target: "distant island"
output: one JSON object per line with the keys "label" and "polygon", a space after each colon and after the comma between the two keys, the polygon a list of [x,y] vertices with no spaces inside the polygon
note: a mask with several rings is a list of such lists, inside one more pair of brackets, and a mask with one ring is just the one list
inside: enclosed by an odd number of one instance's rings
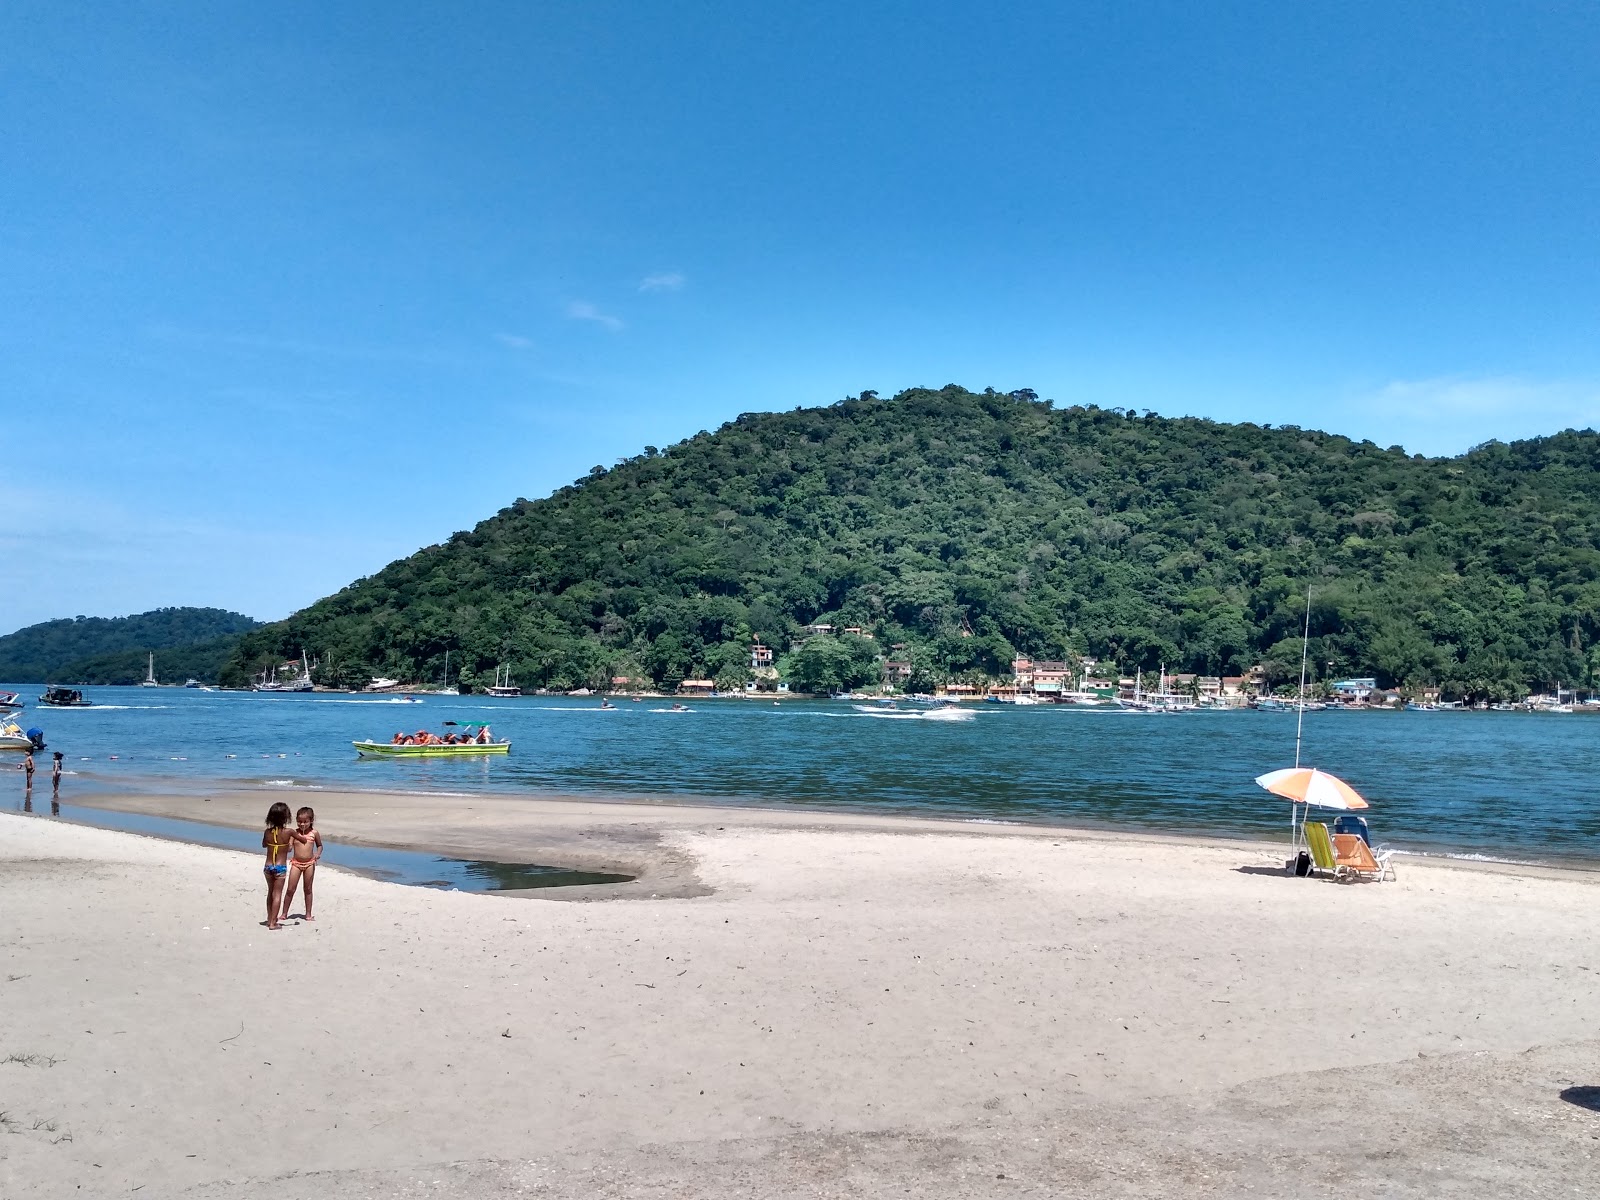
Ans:
{"label": "distant island", "polygon": [[147,654],[157,654],[157,677],[161,682],[181,684],[191,677],[208,684],[218,682],[223,665],[235,654],[240,636],[261,624],[242,614],[214,608],[173,607],[122,617],[108,618],[79,616],[43,622],[0,637],[0,680],[15,683],[135,684],[146,678]]}
{"label": "distant island", "polygon": [[483,688],[501,665],[523,688],[675,687],[690,678],[733,689],[753,680],[818,692],[893,679],[906,690],[1006,678],[1017,655],[1071,662],[1090,654],[1106,669],[1240,675],[1258,664],[1272,683],[1298,678],[1306,587],[1313,587],[1309,660],[1313,679],[1370,675],[1383,687],[1438,687],[1449,698],[1513,700],[1533,689],[1592,684],[1600,658],[1600,435],[1571,431],[1436,459],[1298,427],[1223,423],[1086,405],[1059,407],[1029,391],[975,393],[953,385],[881,398],[869,391],[824,408],[744,415],[715,431],[605,467],[541,500],[520,500],[472,529],[399,561],[282,621],[245,633],[223,674],[232,685],[309,651],[326,686],[362,686],[374,674],[419,681],[448,681]]}

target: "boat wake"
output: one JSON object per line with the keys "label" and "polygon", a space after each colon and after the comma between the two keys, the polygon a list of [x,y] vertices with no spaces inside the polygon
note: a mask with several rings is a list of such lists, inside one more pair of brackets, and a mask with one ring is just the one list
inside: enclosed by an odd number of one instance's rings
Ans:
{"label": "boat wake", "polygon": [[918,712],[867,709],[858,705],[857,714],[870,719],[907,720],[942,722],[963,722],[975,719],[976,714],[968,710],[954,709],[935,709]]}
{"label": "boat wake", "polygon": [[163,704],[159,705],[103,704],[96,703],[92,705],[63,707],[51,706],[41,706],[38,712],[47,712],[53,716],[56,712],[79,712],[145,710],[163,710],[173,706]]}

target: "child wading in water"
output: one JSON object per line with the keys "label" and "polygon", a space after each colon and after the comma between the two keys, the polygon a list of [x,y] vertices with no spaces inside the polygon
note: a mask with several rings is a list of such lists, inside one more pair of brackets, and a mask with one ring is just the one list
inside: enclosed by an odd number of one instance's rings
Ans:
{"label": "child wading in water", "polygon": [[302,881],[305,901],[304,920],[312,921],[314,871],[322,852],[321,836],[315,828],[315,813],[311,807],[301,807],[296,814],[296,830],[291,833],[292,847],[288,865],[287,883],[282,904],[282,917],[287,920],[297,886]]}
{"label": "child wading in water", "polygon": [[266,817],[266,826],[261,843],[266,853],[264,871],[267,887],[267,928],[272,931],[281,928],[280,917],[288,857],[292,836],[287,827],[291,811],[282,801],[272,804]]}

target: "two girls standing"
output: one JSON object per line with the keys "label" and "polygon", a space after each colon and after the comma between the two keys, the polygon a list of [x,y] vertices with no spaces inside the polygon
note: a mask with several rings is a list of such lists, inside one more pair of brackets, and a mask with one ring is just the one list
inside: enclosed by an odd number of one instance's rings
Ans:
{"label": "two girls standing", "polygon": [[290,811],[286,803],[276,801],[269,810],[261,843],[266,853],[264,872],[267,886],[267,929],[274,930],[281,928],[282,919],[286,918],[297,886],[303,882],[305,905],[304,920],[312,921],[313,884],[315,868],[322,854],[323,845],[315,824],[314,809],[301,807],[295,815],[296,829],[287,829]]}

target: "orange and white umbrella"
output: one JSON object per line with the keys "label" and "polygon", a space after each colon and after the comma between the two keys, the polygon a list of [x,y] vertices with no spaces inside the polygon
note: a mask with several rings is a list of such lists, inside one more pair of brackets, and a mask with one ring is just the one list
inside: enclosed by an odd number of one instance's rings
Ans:
{"label": "orange and white umbrella", "polygon": [[[1303,834],[1303,822],[1308,818],[1310,806],[1349,810],[1367,809],[1370,804],[1347,783],[1335,776],[1314,768],[1294,767],[1266,773],[1256,779],[1257,784],[1273,794],[1291,800],[1291,847],[1299,848]],[[1302,804],[1307,805],[1303,811],[1297,807]]]}
{"label": "orange and white umbrella", "polygon": [[1369,808],[1368,802],[1347,783],[1335,776],[1314,768],[1298,767],[1272,771],[1256,778],[1255,782],[1267,791],[1296,803],[1328,808],[1356,810]]}

